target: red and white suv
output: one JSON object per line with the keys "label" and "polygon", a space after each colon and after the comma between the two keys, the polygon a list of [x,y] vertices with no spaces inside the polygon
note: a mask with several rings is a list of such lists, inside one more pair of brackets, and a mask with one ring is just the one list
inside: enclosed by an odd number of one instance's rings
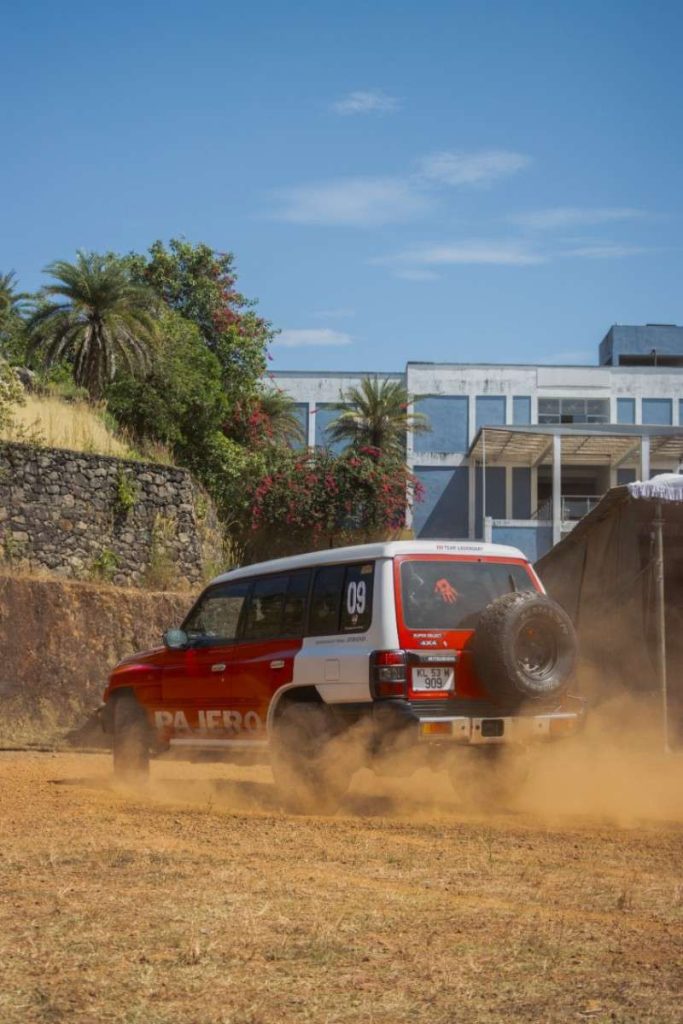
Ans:
{"label": "red and white suv", "polygon": [[324,768],[326,753],[350,734],[361,737],[362,759],[371,766],[398,745],[442,766],[457,748],[525,744],[572,733],[582,720],[583,704],[566,693],[575,665],[575,636],[569,616],[545,595],[541,583],[520,550],[478,542],[413,541],[380,543],[316,552],[239,568],[218,577],[204,590],[180,627],[165,634],[163,647],[128,658],[114,669],[104,695],[103,722],[113,734],[115,767],[122,772],[145,771],[150,753],[171,749],[192,755],[212,749],[231,759],[269,757],[284,795],[300,788],[311,794],[334,789],[334,799],[346,783]]}

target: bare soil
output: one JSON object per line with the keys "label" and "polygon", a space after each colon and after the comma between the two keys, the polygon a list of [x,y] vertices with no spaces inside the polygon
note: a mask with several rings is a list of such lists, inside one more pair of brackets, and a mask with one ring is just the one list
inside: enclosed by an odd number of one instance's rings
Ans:
{"label": "bare soil", "polygon": [[441,776],[422,771],[406,782],[388,782],[360,773],[342,810],[334,817],[294,817],[281,813],[268,769],[156,761],[146,791],[126,791],[114,786],[107,754],[1,753],[0,757],[0,1021],[4,1024],[95,1022],[103,1024],[238,1024],[370,1022],[374,1024],[593,1021],[599,1024],[679,1024],[683,1019],[683,814],[677,811],[682,779],[680,757],[639,776],[652,790],[631,806],[612,800],[609,771],[586,773],[586,789],[601,789],[605,799],[592,804],[570,785],[554,788],[552,811],[538,788],[513,812],[466,814]]}

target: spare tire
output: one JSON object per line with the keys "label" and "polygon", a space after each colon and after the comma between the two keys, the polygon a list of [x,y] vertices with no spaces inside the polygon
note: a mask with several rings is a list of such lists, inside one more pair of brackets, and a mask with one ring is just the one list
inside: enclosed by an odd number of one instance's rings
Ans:
{"label": "spare tire", "polygon": [[527,700],[540,700],[558,696],[568,685],[576,666],[577,644],[573,623],[562,607],[545,595],[534,591],[506,594],[493,601],[481,615],[471,644],[477,673],[492,697],[517,703]]}

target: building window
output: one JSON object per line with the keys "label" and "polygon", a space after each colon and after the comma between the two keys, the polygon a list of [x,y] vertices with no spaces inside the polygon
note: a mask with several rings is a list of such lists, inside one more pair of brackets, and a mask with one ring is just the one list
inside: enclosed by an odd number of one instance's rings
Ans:
{"label": "building window", "polygon": [[294,445],[295,448],[307,447],[308,443],[309,417],[309,408],[308,403],[295,403],[292,411],[301,426],[302,434],[302,440]]}
{"label": "building window", "polygon": [[441,453],[461,453],[466,451],[468,446],[468,398],[464,396],[425,396],[415,400],[414,410],[425,414],[428,418],[431,429],[428,433],[414,435],[413,443],[415,452],[422,453],[430,452]]}
{"label": "building window", "polygon": [[570,424],[574,423],[593,424],[609,422],[609,399],[558,398],[543,398],[538,400],[538,424]]}
{"label": "building window", "polygon": [[506,414],[505,407],[506,399],[502,396],[478,396],[476,400],[475,429],[478,430],[485,426],[496,426],[505,425]]}
{"label": "building window", "polygon": [[422,501],[416,503],[413,512],[413,528],[416,536],[423,538],[464,538],[468,537],[469,491],[469,471],[467,467],[443,468],[417,466],[413,469],[424,489]]}
{"label": "building window", "polygon": [[337,419],[341,413],[334,403],[317,403],[315,410],[315,447],[328,448],[337,454],[343,450],[346,446],[346,442],[339,442],[332,444],[329,437],[329,428],[333,421]]}
{"label": "building window", "polygon": [[643,398],[642,403],[642,423],[654,425],[672,425],[672,403],[671,399],[651,399]]}
{"label": "building window", "polygon": [[635,424],[635,399],[631,398],[617,398],[617,422],[620,424]]}
{"label": "building window", "polygon": [[531,398],[526,396],[513,396],[513,425],[529,425],[531,422]]}
{"label": "building window", "polygon": [[683,426],[683,399],[679,399],[679,425]]}

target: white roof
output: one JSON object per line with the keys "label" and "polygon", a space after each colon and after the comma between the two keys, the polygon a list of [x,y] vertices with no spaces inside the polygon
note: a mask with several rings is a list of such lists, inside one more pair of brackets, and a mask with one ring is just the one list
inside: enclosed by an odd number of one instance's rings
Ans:
{"label": "white roof", "polygon": [[254,564],[231,570],[215,578],[212,583],[259,575],[333,563],[342,563],[391,558],[398,555],[466,555],[478,557],[492,557],[527,560],[522,552],[514,547],[470,540],[412,540],[383,542],[320,550]]}

